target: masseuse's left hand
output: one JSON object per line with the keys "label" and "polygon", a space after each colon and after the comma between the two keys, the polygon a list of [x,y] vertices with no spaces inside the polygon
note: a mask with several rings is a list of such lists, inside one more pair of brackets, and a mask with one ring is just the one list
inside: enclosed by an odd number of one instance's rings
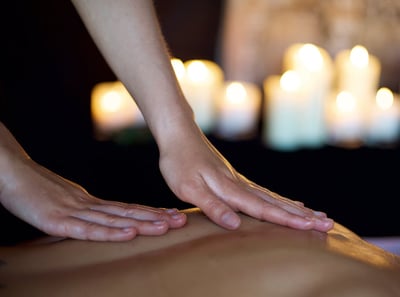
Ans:
{"label": "masseuse's left hand", "polygon": [[185,134],[184,142],[179,140],[179,134],[176,135],[176,139],[172,139],[169,148],[161,150],[160,161],[160,169],[167,183],[174,193],[182,200],[197,206],[213,221],[217,224],[228,229],[237,229],[240,224],[240,219],[236,212],[240,211],[255,218],[298,229],[312,229],[324,232],[329,231],[333,226],[333,220],[328,218],[325,213],[311,210],[298,201],[292,201],[254,183],[236,171],[232,166],[207,139],[199,130],[200,136]]}

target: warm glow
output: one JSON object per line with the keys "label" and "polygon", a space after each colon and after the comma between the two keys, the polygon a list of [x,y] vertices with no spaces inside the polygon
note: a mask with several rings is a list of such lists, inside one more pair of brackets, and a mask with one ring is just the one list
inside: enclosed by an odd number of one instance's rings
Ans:
{"label": "warm glow", "polygon": [[323,67],[323,58],[321,53],[317,46],[313,45],[314,44],[307,43],[302,46],[297,54],[299,60],[305,68],[313,72],[315,72],[320,71]]}
{"label": "warm glow", "polygon": [[393,104],[394,98],[392,91],[390,89],[383,87],[378,90],[376,96],[376,103],[379,108],[385,110],[385,109],[389,109]]}
{"label": "warm glow", "polygon": [[113,113],[121,109],[123,105],[123,100],[122,96],[116,91],[112,90],[111,91],[104,93],[102,97],[100,99],[100,109],[104,111],[104,112]]}
{"label": "warm glow", "polygon": [[191,61],[187,66],[187,74],[191,81],[196,82],[200,82],[198,83],[204,82],[208,80],[210,76],[210,73],[207,68],[205,64],[201,61]]}
{"label": "warm glow", "polygon": [[365,68],[368,66],[369,62],[369,54],[366,48],[362,46],[358,45],[354,47],[353,48],[350,53],[350,59],[351,63],[357,67],[361,68]]}
{"label": "warm glow", "polygon": [[176,58],[172,58],[171,61],[172,66],[174,70],[176,76],[179,81],[182,80],[185,74],[185,68],[184,64],[181,59]]}
{"label": "warm glow", "polygon": [[290,70],[288,70],[281,76],[280,81],[280,85],[282,89],[288,92],[292,92],[296,91],[300,88],[301,80],[299,75],[296,71]]}
{"label": "warm glow", "polygon": [[229,84],[226,89],[226,97],[229,102],[238,104],[246,100],[247,93],[244,87],[241,83],[237,82],[233,82]]}
{"label": "warm glow", "polygon": [[142,115],[133,99],[125,87],[119,80],[115,82],[106,82],[95,85],[92,91],[91,102],[91,110],[95,128],[98,134],[102,134],[101,137],[124,128],[136,125],[144,125],[144,120]]}
{"label": "warm glow", "polygon": [[349,112],[354,110],[356,106],[356,101],[354,97],[351,93],[344,91],[342,92],[340,92],[336,98],[336,105],[338,109],[345,112]]}

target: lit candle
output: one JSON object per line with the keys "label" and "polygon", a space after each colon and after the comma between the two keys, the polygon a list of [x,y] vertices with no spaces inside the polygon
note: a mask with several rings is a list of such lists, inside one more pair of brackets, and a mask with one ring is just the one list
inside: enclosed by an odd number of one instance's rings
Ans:
{"label": "lit candle", "polygon": [[95,131],[96,137],[100,139],[106,139],[118,132],[129,127],[144,126],[145,122],[143,117],[135,102],[121,82],[117,81],[115,82],[106,82],[95,85],[92,91],[91,98],[91,113]]}
{"label": "lit candle", "polygon": [[301,86],[301,79],[299,75],[296,71],[290,70],[285,72],[282,76],[273,75],[266,78],[263,85],[266,99],[264,110],[263,139],[267,146],[277,150],[288,151],[298,149],[301,145],[301,139],[299,127],[301,115],[301,111],[300,107],[304,97]]}
{"label": "lit candle", "polygon": [[283,61],[283,67],[284,71],[293,70],[297,72],[301,77],[303,97],[301,105],[299,108],[301,113],[301,120],[299,128],[299,132],[301,136],[302,145],[309,147],[321,147],[326,142],[326,130],[324,113],[326,101],[331,91],[333,76],[333,60],[326,50],[311,43],[297,43],[292,45],[285,51]]}
{"label": "lit candle", "polygon": [[378,87],[380,77],[381,67],[379,60],[374,56],[369,54],[368,50],[364,47],[360,45],[357,45],[350,50],[344,50],[338,53],[335,59],[337,90],[338,92],[343,91],[349,92],[358,99],[363,100],[367,105],[370,100],[372,102]]}
{"label": "lit candle", "polygon": [[298,72],[303,78],[303,84],[308,88],[324,88],[324,92],[328,92],[330,89],[333,77],[333,60],[327,51],[322,48],[310,43],[297,43],[288,47],[283,56],[283,71],[294,70]]}
{"label": "lit candle", "polygon": [[400,123],[400,107],[399,98],[394,96],[393,92],[389,89],[385,87],[378,89],[375,99],[375,104],[373,104],[370,115],[370,120],[369,122],[367,139],[369,143],[374,144],[389,144],[393,143],[398,140],[399,135]]}
{"label": "lit candle", "polygon": [[171,64],[173,68],[174,72],[179,83],[181,83],[184,79],[186,73],[185,66],[182,60],[178,58],[171,58]]}
{"label": "lit candle", "polygon": [[210,132],[214,127],[216,118],[216,96],[224,81],[224,77],[223,72],[219,65],[209,60],[191,60],[184,62],[185,70],[185,76],[180,81],[183,93],[191,106],[195,115],[195,119],[200,128],[206,133]]}
{"label": "lit candle", "polygon": [[220,91],[217,102],[217,110],[216,131],[219,136],[229,139],[243,139],[250,138],[256,134],[261,104],[261,91],[258,86],[252,83],[236,81],[226,81]]}
{"label": "lit candle", "polygon": [[358,103],[360,102],[350,93],[346,91],[341,92],[333,95],[328,102],[327,106],[326,115],[328,130],[329,140],[332,144],[351,148],[360,146],[364,138],[366,128],[362,108]]}

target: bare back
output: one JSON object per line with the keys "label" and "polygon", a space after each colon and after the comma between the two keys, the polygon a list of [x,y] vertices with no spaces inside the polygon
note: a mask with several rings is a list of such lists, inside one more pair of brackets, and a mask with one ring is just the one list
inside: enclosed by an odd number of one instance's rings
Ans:
{"label": "bare back", "polygon": [[139,296],[143,297],[172,296],[267,296],[275,297],[358,296],[400,296],[400,258],[364,241],[351,231],[338,224],[327,234],[314,231],[300,231],[260,221],[244,216],[242,225],[238,231],[227,231],[212,223],[197,209],[184,210],[188,213],[188,223],[184,228],[173,230],[160,237],[139,237],[129,242],[120,243],[68,240],[58,240],[49,237],[39,242],[12,247],[0,247],[0,258],[4,262],[0,267],[0,296]]}

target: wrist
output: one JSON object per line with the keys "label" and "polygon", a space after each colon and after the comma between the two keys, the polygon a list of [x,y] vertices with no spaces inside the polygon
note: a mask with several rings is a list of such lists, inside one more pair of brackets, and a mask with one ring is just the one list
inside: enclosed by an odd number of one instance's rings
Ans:
{"label": "wrist", "polygon": [[157,115],[152,116],[150,121],[147,122],[160,151],[167,149],[172,143],[176,147],[177,141],[179,142],[190,137],[195,134],[198,135],[199,129],[195,121],[194,114],[192,109],[184,97],[180,97],[180,101],[168,104],[168,106],[164,106],[158,113]]}

